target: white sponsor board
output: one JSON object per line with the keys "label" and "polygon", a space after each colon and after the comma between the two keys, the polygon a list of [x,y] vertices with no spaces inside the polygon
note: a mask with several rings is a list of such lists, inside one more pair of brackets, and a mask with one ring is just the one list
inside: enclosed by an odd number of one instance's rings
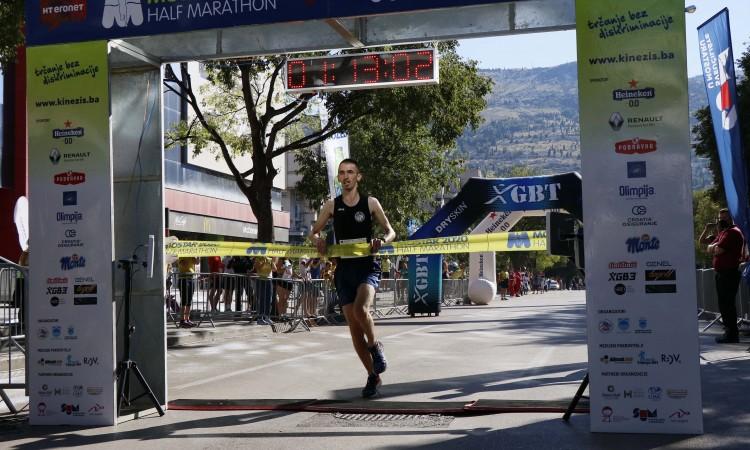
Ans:
{"label": "white sponsor board", "polygon": [[576,3],[582,155],[584,226],[588,322],[587,326],[590,384],[591,430],[597,432],[665,433],[702,433],[702,416],[694,258],[692,202],[685,45],[684,2],[676,0],[580,0]]}
{"label": "white sponsor board", "polygon": [[30,247],[29,317],[27,335],[29,340],[28,373],[30,398],[29,419],[31,424],[112,425],[115,421],[115,366],[112,285],[112,194],[107,53],[107,42],[88,43],[28,48],[29,189]]}
{"label": "white sponsor board", "polygon": [[347,135],[337,135],[324,141],[324,148],[326,160],[329,185],[330,198],[334,198],[341,194],[341,185],[338,181],[337,177],[338,171],[338,166],[342,160],[349,158],[349,144]]}

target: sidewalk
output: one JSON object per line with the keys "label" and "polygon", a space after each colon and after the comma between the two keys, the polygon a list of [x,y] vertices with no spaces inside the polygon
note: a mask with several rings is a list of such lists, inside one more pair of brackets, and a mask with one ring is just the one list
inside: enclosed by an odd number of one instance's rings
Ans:
{"label": "sidewalk", "polygon": [[[750,385],[750,340],[743,338],[743,344],[717,346],[711,334],[701,335],[705,434],[700,436],[590,434],[588,414],[577,414],[566,424],[557,413],[524,413],[465,416],[430,415],[412,416],[273,411],[168,411],[165,417],[154,415],[105,428],[31,427],[21,420],[0,419],[3,448],[54,448],[76,446],[103,448],[267,448],[341,449],[374,448],[539,449],[750,448],[750,404],[747,390]],[[382,405],[392,402],[428,402],[450,406],[478,400],[570,400],[586,371],[586,357],[583,291],[564,291],[523,297],[506,302],[495,301],[488,306],[457,306],[444,309],[439,317],[417,318],[390,316],[376,321],[376,326],[390,362],[379,397],[371,402]],[[361,403],[359,396],[366,377],[351,347],[346,326],[315,327],[311,333],[272,333],[269,327],[242,324],[219,327],[207,334],[211,340],[173,348],[168,352],[170,401],[197,399],[281,399],[294,400],[317,399]]]}

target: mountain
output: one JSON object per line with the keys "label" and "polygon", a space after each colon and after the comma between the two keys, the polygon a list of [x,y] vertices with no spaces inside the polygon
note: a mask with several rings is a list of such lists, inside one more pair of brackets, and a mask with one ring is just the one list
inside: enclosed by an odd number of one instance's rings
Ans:
{"label": "mountain", "polygon": [[[575,61],[554,67],[526,69],[484,69],[479,72],[495,81],[493,92],[487,96],[487,108],[482,112],[485,122],[475,131],[467,131],[458,141],[459,156],[466,160],[469,169],[480,168],[486,176],[507,176],[514,167],[530,167],[542,174],[576,171],[580,171],[580,137],[578,109],[577,69]],[[696,76],[688,80],[691,126],[695,124],[693,112],[706,104],[706,100],[702,77]],[[693,189],[702,189],[712,183],[707,160],[692,156]]]}

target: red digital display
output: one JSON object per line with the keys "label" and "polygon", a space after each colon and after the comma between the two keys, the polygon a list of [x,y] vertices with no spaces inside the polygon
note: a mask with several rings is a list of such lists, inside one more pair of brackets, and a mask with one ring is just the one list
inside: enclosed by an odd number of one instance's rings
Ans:
{"label": "red digital display", "polygon": [[286,89],[290,92],[311,92],[329,90],[359,89],[421,84],[434,84],[439,82],[437,53],[434,48],[428,48],[379,53],[369,53],[324,57],[288,59],[286,66]]}

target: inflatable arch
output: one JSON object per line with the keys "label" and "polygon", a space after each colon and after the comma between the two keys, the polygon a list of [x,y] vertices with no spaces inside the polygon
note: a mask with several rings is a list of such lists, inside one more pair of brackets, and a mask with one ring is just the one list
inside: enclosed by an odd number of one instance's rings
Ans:
{"label": "inflatable arch", "polygon": [[[485,178],[471,178],[461,189],[458,194],[412,235],[409,239],[419,239],[458,235],[463,233],[481,219],[494,212],[564,210],[582,221],[582,198],[581,175],[575,172],[546,176],[489,179]],[[442,255],[414,255],[409,258],[409,314],[439,313],[442,296]]]}

